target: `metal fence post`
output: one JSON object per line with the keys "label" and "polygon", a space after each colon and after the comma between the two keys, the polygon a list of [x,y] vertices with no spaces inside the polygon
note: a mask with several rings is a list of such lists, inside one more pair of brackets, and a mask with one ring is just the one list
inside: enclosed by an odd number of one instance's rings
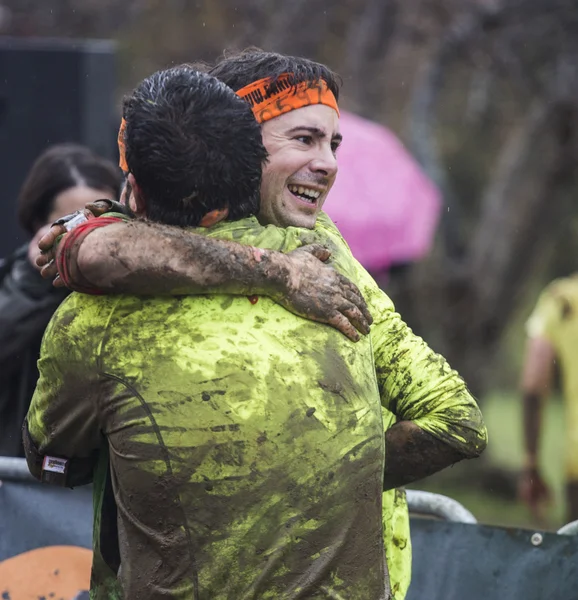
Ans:
{"label": "metal fence post", "polygon": [[558,534],[563,535],[578,535],[578,520],[576,520],[566,524],[557,531]]}
{"label": "metal fence post", "polygon": [[26,460],[22,458],[4,457],[0,457],[0,482],[3,480],[11,481],[26,482],[36,481],[29,471]]}
{"label": "metal fence post", "polygon": [[406,490],[408,506],[410,513],[414,513],[436,517],[448,521],[475,524],[477,520],[470,511],[466,509],[463,505],[449,497],[429,492],[414,490]]}

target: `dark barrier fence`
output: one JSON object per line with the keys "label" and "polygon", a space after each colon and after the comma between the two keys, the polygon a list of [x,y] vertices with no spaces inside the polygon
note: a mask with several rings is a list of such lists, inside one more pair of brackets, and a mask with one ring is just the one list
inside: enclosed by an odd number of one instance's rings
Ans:
{"label": "dark barrier fence", "polygon": [[[410,490],[407,496],[412,515],[413,575],[407,600],[578,600],[578,536],[568,535],[577,531],[577,523],[571,523],[556,533],[485,526],[477,524],[473,515],[457,502],[443,496]],[[0,576],[3,561],[31,550],[48,546],[76,546],[87,549],[91,546],[92,512],[91,490],[87,487],[71,490],[42,486],[31,479],[23,459],[0,459]],[[5,591],[0,577],[0,598]]]}
{"label": "dark barrier fence", "polygon": [[58,545],[70,545],[91,548],[92,542],[92,497],[89,487],[72,490],[41,485],[36,482],[14,481],[3,479],[0,471],[0,561],[36,548]]}
{"label": "dark barrier fence", "polygon": [[578,537],[519,529],[510,529],[416,518],[412,520],[413,574],[407,600],[578,600]]}
{"label": "dark barrier fence", "polygon": [[[407,600],[487,600],[497,598],[501,600],[578,600],[578,521],[568,523],[556,533],[479,525],[471,513],[454,500],[435,494],[408,490],[408,502],[412,516],[411,531],[413,550],[413,573]],[[418,518],[417,514],[436,518]]]}
{"label": "dark barrier fence", "polygon": [[24,460],[0,457],[0,599],[5,600],[56,599],[69,600],[88,600],[91,555],[92,519],[92,504],[91,489],[87,487],[73,490],[43,486],[31,478]]}

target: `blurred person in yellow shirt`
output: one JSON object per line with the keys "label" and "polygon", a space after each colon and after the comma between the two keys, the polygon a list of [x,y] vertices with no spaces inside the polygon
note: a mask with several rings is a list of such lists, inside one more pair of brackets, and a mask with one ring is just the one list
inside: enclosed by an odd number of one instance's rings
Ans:
{"label": "blurred person in yellow shirt", "polygon": [[541,470],[539,458],[539,445],[542,421],[542,409],[544,402],[551,393],[557,365],[560,371],[565,411],[565,488],[567,507],[567,521],[578,520],[578,275],[552,281],[543,291],[527,324],[528,341],[522,379],[525,462],[518,493],[537,519],[542,519],[544,506],[551,500],[551,493]]}

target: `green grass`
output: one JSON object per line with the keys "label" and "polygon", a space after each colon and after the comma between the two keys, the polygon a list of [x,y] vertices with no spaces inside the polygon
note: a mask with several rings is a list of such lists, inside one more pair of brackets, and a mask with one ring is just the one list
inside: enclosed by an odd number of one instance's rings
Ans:
{"label": "green grass", "polygon": [[[480,522],[495,525],[533,528],[537,526],[525,506],[513,498],[509,499],[499,495],[492,489],[462,484],[460,480],[460,474],[471,481],[473,475],[476,471],[476,461],[469,461],[455,467],[456,474],[445,472],[410,487],[445,494],[459,501],[474,514]],[[484,400],[482,407],[489,434],[489,441],[486,459],[492,464],[514,472],[519,471],[523,463],[522,424],[521,401],[516,394],[495,393]],[[563,490],[564,438],[564,418],[562,402],[557,398],[553,398],[545,405],[543,429],[541,441],[541,462],[544,475],[551,487],[553,495],[553,501],[547,512],[545,528],[555,530],[565,523]]]}

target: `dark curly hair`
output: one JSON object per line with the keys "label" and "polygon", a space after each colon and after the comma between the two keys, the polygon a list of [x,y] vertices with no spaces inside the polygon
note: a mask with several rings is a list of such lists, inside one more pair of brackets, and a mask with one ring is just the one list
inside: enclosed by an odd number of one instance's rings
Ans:
{"label": "dark curly hair", "polygon": [[208,70],[209,73],[236,91],[255,81],[265,78],[270,78],[274,81],[283,73],[293,73],[295,85],[302,82],[312,82],[323,79],[338,101],[341,82],[340,77],[325,65],[303,58],[284,55],[272,52],[267,52],[255,47],[251,47],[237,53],[225,53],[224,57]]}
{"label": "dark curly hair", "polygon": [[32,235],[43,226],[53,209],[54,201],[60,193],[77,186],[84,186],[98,190],[107,189],[118,199],[122,183],[122,173],[118,167],[111,162],[97,155],[85,146],[74,144],[58,144],[49,148],[39,156],[33,165],[20,191],[17,203],[18,218],[22,228]]}
{"label": "dark curly hair", "polygon": [[237,97],[230,88],[215,78],[187,65],[183,65],[154,73],[143,81],[124,102],[123,113],[127,124],[125,134],[126,158],[129,171],[133,174],[146,203],[147,216],[150,220],[183,227],[198,225],[203,216],[214,209],[229,208],[229,220],[234,220],[258,213],[262,165],[267,156],[262,140],[260,129],[246,103]]}

